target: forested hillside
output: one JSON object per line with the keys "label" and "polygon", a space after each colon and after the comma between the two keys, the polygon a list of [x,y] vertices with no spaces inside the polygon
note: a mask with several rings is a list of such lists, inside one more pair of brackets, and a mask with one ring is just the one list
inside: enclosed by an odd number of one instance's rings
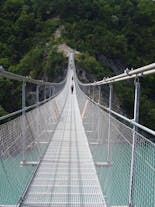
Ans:
{"label": "forested hillside", "polygon": [[[60,80],[67,63],[65,58],[62,54],[57,52],[57,48],[60,43],[65,43],[83,54],[77,59],[77,65],[79,69],[83,69],[88,73],[94,75],[94,78],[101,79],[105,76],[109,76],[115,73],[119,73],[126,68],[136,68],[154,62],[155,58],[155,2],[151,0],[60,0],[0,0],[0,65],[4,66],[6,70],[25,75],[29,75],[33,78],[48,80]],[[155,76],[149,76],[146,81],[142,80],[142,92],[141,115],[141,123],[153,128],[155,128],[155,96],[154,92]],[[125,107],[127,113],[132,112],[127,108],[132,108],[133,100],[133,94],[129,83],[120,85],[121,91],[118,95],[121,105]],[[16,107],[10,108],[4,98],[4,94],[8,92],[10,81],[5,82],[1,80],[0,84],[4,93],[0,95],[0,113],[6,113],[7,109],[10,111],[16,109]],[[55,38],[55,31],[62,26],[60,38]],[[16,91],[12,91],[9,95],[13,97]],[[126,98],[127,96],[131,103],[128,105]],[[21,105],[17,97],[17,105]]]}

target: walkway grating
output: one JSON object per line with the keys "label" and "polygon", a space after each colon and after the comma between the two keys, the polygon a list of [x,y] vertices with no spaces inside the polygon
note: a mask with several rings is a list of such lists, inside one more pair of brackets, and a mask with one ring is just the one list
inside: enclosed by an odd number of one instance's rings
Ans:
{"label": "walkway grating", "polygon": [[32,182],[27,193],[23,202],[22,206],[35,207],[45,206],[64,207],[106,207],[105,202],[98,179],[94,164],[89,147],[87,139],[82,122],[76,96],[76,90],[73,94],[69,94],[63,111],[61,117],[54,134],[50,144],[44,157]]}

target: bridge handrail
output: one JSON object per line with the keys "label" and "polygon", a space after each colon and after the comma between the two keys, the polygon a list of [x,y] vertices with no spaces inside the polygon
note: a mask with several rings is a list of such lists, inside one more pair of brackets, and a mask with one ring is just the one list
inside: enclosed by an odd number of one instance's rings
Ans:
{"label": "bridge handrail", "polygon": [[86,96],[89,101],[90,101],[98,107],[99,107],[108,112],[109,112],[117,117],[122,119],[123,120],[127,122],[133,126],[135,126],[152,135],[155,136],[155,131],[149,128],[134,121],[134,119],[130,119],[118,113],[113,110],[110,109],[110,108],[103,106],[103,105],[96,102],[92,99],[80,89],[85,96]]}
{"label": "bridge handrail", "polygon": [[[37,102],[36,104],[34,104],[24,108],[25,109],[20,109],[16,111],[5,115],[0,117],[0,121],[2,121],[6,119],[10,118],[16,115],[20,114],[24,111],[27,112],[29,110],[34,108],[38,106]],[[40,102],[39,101],[39,105],[41,105],[47,102],[59,94],[60,93],[56,93],[56,94],[51,97],[50,97],[47,99]]]}
{"label": "bridge handrail", "polygon": [[[125,182],[122,185],[118,178],[120,174],[120,181],[125,174],[127,180],[126,185],[127,192],[129,197],[124,194],[124,200],[116,202],[120,204],[125,204],[125,198],[126,200],[126,206],[132,206],[139,205],[139,200],[141,199],[140,195],[145,195],[145,199],[148,197],[147,203],[153,203],[154,187],[152,184],[153,176],[155,171],[154,158],[155,143],[153,141],[151,135],[155,136],[155,131],[152,130],[138,123],[138,119],[137,119],[139,107],[136,102],[139,102],[139,92],[140,83],[137,77],[135,79],[135,94],[134,115],[134,119],[127,118],[119,113],[115,112],[111,105],[113,96],[112,88],[114,84],[109,84],[109,88],[108,92],[109,98],[109,107],[104,106],[105,101],[101,102],[100,96],[105,94],[106,91],[100,89],[107,89],[107,87],[98,87],[98,85],[94,87],[83,87],[79,85],[76,78],[80,99],[81,112],[85,129],[88,130],[88,139],[92,149],[92,153],[97,164],[99,174],[99,178],[103,186],[103,191],[106,196],[107,194],[107,200],[110,204],[112,195],[118,195],[118,188],[115,190],[113,183],[116,185],[120,185],[121,190]],[[101,164],[105,162],[106,159],[111,162],[112,166],[107,174],[105,167],[100,170]],[[123,199],[122,193],[121,193],[119,198]],[[103,162],[100,162],[104,153]],[[122,169],[122,174],[120,173],[120,169]],[[144,179],[147,180],[145,184]],[[109,176],[111,171],[111,177]],[[140,202],[143,203],[144,200]]]}
{"label": "bridge handrail", "polygon": [[[60,82],[55,82],[57,83],[52,82],[48,82],[41,80],[32,79],[31,77],[25,76],[20,75],[6,71],[5,70],[2,65],[1,67],[0,65],[0,75],[1,77],[13,80],[15,80],[23,82],[23,84],[26,83],[31,83],[36,85],[37,86],[52,87],[60,86],[64,84],[66,82],[67,78],[67,74],[66,73],[65,79]],[[0,117],[0,121],[2,121],[6,119],[10,118],[16,115],[20,114],[36,107],[39,105],[44,104],[46,102],[47,102],[56,96],[61,92],[59,90],[58,92],[48,98],[44,100],[34,104],[27,107],[26,106],[18,110],[13,112]],[[23,94],[23,91],[22,92]]]}
{"label": "bridge handrail", "polygon": [[[129,79],[134,78],[136,78],[151,74],[155,73],[155,63],[152,63],[152,64],[141,67],[137,69],[133,70],[126,69],[122,74],[115,76],[114,76],[110,78],[106,78],[101,81],[96,81],[92,83],[83,83],[79,80],[77,74],[76,77],[77,81],[80,87],[81,86],[98,86],[107,84],[109,85],[113,83]],[[86,94],[84,93],[91,102],[92,102],[99,107],[114,115],[118,118],[120,118],[125,121],[131,124],[132,126],[137,127],[142,130],[150,134],[151,135],[155,136],[155,131],[143,125],[138,123],[136,120],[132,119],[130,119],[116,112],[110,108],[104,106],[99,103],[96,102],[92,99]]]}
{"label": "bridge handrail", "polygon": [[104,78],[104,79],[100,81],[96,81],[91,83],[82,83],[82,82],[78,80],[79,84],[83,86],[93,86],[109,84],[121,81],[130,79],[138,77],[143,77],[143,76],[155,73],[155,63],[153,63],[136,69],[134,71],[133,69],[129,70],[128,68],[124,70],[124,73],[108,78],[110,77]]}
{"label": "bridge handrail", "polygon": [[103,105],[95,103],[97,105],[101,108],[102,108],[107,111],[110,112],[116,116],[126,121],[134,126],[139,127],[137,128],[141,129],[146,132],[154,136],[155,136],[155,131],[147,127],[136,122],[132,119],[130,119],[114,111],[109,109],[109,108],[103,106]]}
{"label": "bridge handrail", "polygon": [[6,71],[5,70],[1,65],[0,67],[0,76],[2,76],[2,77],[10,79],[19,81],[26,82],[34,84],[41,86],[54,86],[63,84],[66,81],[67,75],[64,80],[60,82],[47,82],[42,80],[32,79],[32,78],[28,76],[24,76],[13,73]]}

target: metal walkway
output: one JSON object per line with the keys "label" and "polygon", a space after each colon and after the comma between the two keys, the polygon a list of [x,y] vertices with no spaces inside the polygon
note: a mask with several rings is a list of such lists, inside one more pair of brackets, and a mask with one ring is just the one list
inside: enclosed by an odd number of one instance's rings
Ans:
{"label": "metal walkway", "polygon": [[72,83],[72,71],[70,68],[70,73],[68,76],[68,95],[65,106],[63,111],[59,122],[57,126],[51,142],[49,146],[34,178],[23,202],[22,206],[50,206],[67,207],[71,206],[76,207],[82,206],[93,207],[104,207],[106,206],[105,202],[98,179],[93,160],[89,147],[87,139],[82,122],[79,108],[76,95],[76,90],[74,90],[73,95],[70,90],[70,87]]}
{"label": "metal walkway", "polygon": [[[44,207],[48,206],[61,207],[125,207],[129,206],[144,207],[155,207],[155,143],[148,138],[154,139],[155,135],[155,131],[144,126],[138,123],[138,119],[140,98],[140,77],[146,75],[155,74],[155,63],[131,71],[125,70],[122,74],[93,83],[81,83],[76,76],[73,78],[75,67],[73,53],[69,55],[69,67],[67,77],[61,83],[52,83],[36,80],[9,72],[0,67],[0,77],[18,81],[19,84],[22,83],[22,108],[19,110],[0,117],[0,121],[4,122],[0,127],[0,207]],[[114,105],[113,87],[115,87],[115,83],[130,79],[135,79],[134,119],[130,119],[117,112]],[[35,104],[28,106],[26,104],[26,92],[30,93],[28,83],[32,84],[36,89],[36,97]],[[77,83],[73,93],[71,93],[71,84]],[[32,91],[34,93],[34,87]],[[90,145],[89,149],[88,141]],[[97,169],[96,173],[95,165]]]}

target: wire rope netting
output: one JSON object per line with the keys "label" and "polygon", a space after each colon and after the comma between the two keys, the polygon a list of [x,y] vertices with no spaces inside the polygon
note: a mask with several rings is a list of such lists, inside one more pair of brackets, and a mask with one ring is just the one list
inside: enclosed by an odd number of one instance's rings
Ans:
{"label": "wire rope netting", "polygon": [[135,158],[134,173],[134,186],[133,197],[135,206],[145,206],[151,207],[155,206],[155,144],[147,139],[145,137],[138,133],[136,133],[135,138],[136,154]]}
{"label": "wire rope netting", "polygon": [[[131,160],[132,158],[133,130],[129,124],[123,123],[119,118],[119,120],[111,114],[97,105],[99,99],[98,86],[96,86],[90,90],[90,87],[80,86],[77,90],[79,105],[81,112],[81,114],[91,150],[100,182],[104,195],[107,199],[107,206],[129,206],[130,182]],[[133,184],[133,202],[134,206],[141,207],[147,206],[148,207],[155,207],[155,144],[149,140],[144,136],[137,132],[136,131],[135,138],[135,146]],[[100,103],[107,107],[108,105],[109,90],[105,86],[100,90],[104,91],[103,97],[100,97]],[[88,96],[84,95],[87,94]]]}
{"label": "wire rope netting", "polygon": [[[12,120],[7,122],[0,125],[0,205],[15,205],[19,203],[20,199],[27,188],[36,170],[41,159],[44,154],[51,139],[60,116],[64,106],[67,94],[65,87],[62,92],[56,97],[26,113]],[[59,89],[60,92],[60,86]]]}

